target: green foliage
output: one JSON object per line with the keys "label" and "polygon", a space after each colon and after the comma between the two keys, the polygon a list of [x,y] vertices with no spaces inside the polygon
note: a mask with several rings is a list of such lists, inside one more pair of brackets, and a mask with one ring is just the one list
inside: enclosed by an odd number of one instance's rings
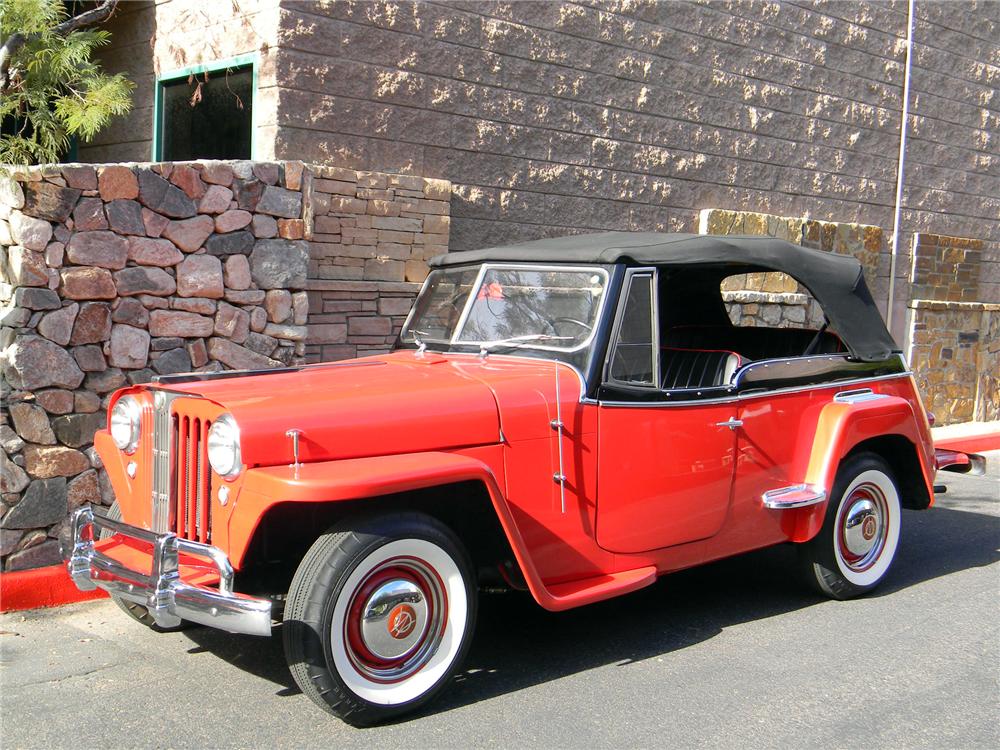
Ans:
{"label": "green foliage", "polygon": [[127,113],[131,106],[131,92],[135,85],[123,75],[107,75],[91,57],[94,49],[109,43],[111,34],[103,30],[79,29],[62,34],[55,28],[68,17],[62,0],[0,0],[0,39],[6,45],[13,35],[22,35],[27,41],[10,56],[9,77],[0,94],[0,121],[3,125],[0,141],[0,163],[25,164],[55,162],[68,151],[73,135],[88,141],[115,116]]}

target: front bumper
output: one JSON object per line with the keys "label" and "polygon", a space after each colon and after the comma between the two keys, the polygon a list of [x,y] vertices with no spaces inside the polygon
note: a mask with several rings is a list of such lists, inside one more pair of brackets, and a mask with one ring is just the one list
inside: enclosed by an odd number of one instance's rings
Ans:
{"label": "front bumper", "polygon": [[[114,596],[145,606],[160,627],[175,627],[185,620],[231,632],[267,636],[271,634],[271,602],[233,592],[233,570],[227,556],[217,547],[180,538],[172,533],[157,534],[94,514],[90,507],[84,506],[72,515],[72,547],[67,560],[68,572],[79,590],[92,590],[99,586]],[[97,550],[94,544],[96,528],[106,528],[119,535],[151,545],[151,569],[148,575],[130,568]],[[219,571],[218,589],[187,584],[180,578],[178,562],[179,553],[207,560]]]}

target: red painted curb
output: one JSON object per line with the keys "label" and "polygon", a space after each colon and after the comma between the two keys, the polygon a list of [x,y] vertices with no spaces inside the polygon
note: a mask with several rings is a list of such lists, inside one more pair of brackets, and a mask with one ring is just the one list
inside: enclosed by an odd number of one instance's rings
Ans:
{"label": "red painted curb", "polygon": [[978,453],[985,451],[1000,450],[1000,431],[996,431],[944,439],[935,441],[935,447]]}
{"label": "red painted curb", "polygon": [[101,589],[90,591],[82,591],[76,588],[63,565],[55,565],[46,567],[27,570],[0,573],[0,612],[7,612],[43,608],[107,597],[107,593]]}

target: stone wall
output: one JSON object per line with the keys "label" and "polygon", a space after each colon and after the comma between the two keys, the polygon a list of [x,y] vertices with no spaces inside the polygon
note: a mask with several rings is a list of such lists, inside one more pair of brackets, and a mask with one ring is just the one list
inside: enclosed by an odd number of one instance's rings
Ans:
{"label": "stone wall", "polygon": [[911,303],[912,310],[910,347],[908,357],[926,407],[935,414],[939,426],[975,420],[992,421],[1000,418],[1000,304],[916,300]]}
{"label": "stone wall", "polygon": [[57,562],[68,511],[97,497],[110,504],[112,496],[92,445],[94,431],[105,425],[108,394],[123,385],[148,381],[157,374],[275,366],[305,361],[308,306],[307,283],[309,252],[304,236],[302,163],[209,163],[87,166],[65,165],[22,170],[0,181],[0,347],[3,351],[2,474],[0,489],[0,553],[6,570]]}
{"label": "stone wall", "polygon": [[310,361],[325,361],[388,351],[428,270],[426,260],[447,251],[449,241],[451,184],[446,181],[406,175],[360,172],[352,169],[316,166],[309,168],[308,209],[310,216],[310,314],[307,354]]}
{"label": "stone wall", "polygon": [[1000,307],[996,280],[997,264],[983,258],[984,244],[981,240],[916,232],[913,238],[913,259],[909,281],[907,357],[922,389],[928,408],[935,412],[940,424],[950,424],[974,419],[983,421],[1000,420]]}
{"label": "stone wall", "polygon": [[108,395],[120,386],[175,372],[272,367],[309,361],[326,361],[388,351],[427,272],[427,259],[449,249],[451,183],[442,180],[303,164],[237,161],[166,164],[64,165],[19,170],[0,180],[0,364],[3,370],[0,470],[0,561],[8,571],[57,561],[69,510],[96,497],[108,505],[112,494],[92,444],[94,432],[105,425]]}

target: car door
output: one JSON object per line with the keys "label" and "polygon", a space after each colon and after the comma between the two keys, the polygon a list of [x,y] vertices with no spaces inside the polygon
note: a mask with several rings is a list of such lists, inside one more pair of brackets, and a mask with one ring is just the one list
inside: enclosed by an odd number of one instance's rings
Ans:
{"label": "car door", "polygon": [[724,526],[730,501],[735,466],[735,398],[725,396],[725,388],[696,388],[666,391],[661,388],[656,269],[631,269],[625,277],[599,400],[597,538],[599,545],[613,552],[634,553],[662,548],[711,537]]}

